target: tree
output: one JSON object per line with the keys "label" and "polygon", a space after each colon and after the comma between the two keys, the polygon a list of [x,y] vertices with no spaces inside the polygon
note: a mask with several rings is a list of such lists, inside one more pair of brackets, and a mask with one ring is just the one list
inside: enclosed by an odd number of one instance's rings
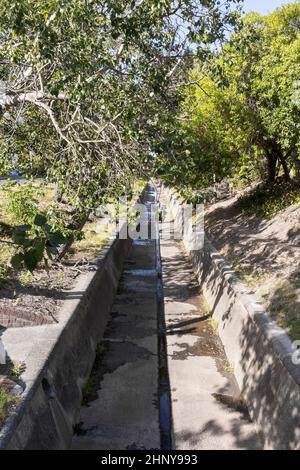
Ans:
{"label": "tree", "polygon": [[295,163],[295,158],[299,152],[300,102],[298,96],[300,69],[300,5],[296,3],[285,6],[266,16],[251,13],[242,19],[239,30],[231,36],[220,52],[216,52],[215,59],[204,65],[204,75],[202,67],[195,67],[192,76],[196,84],[189,93],[183,111],[194,109],[191,120],[186,123],[188,141],[191,134],[191,151],[193,163],[197,159],[202,162],[199,167],[200,181],[204,170],[219,179],[225,176],[234,176],[250,178],[262,178],[272,183],[281,173],[287,182]]}
{"label": "tree", "polygon": [[224,25],[235,21],[235,16],[229,6],[239,1],[225,1],[222,10],[216,0],[194,1],[190,0],[178,1],[158,0],[144,1],[54,0],[19,0],[14,2],[3,0],[0,7],[0,52],[2,89],[0,93],[0,102],[4,123],[2,129],[8,148],[8,154],[15,153],[16,138],[7,138],[7,130],[21,119],[24,123],[16,125],[21,129],[27,125],[25,142],[32,140],[31,153],[39,156],[31,131],[35,131],[42,118],[43,122],[45,148],[49,153],[51,170],[71,194],[80,206],[92,205],[106,195],[125,185],[131,177],[131,173],[141,166],[139,158],[149,150],[154,127],[158,127],[159,115],[163,106],[170,112],[174,103],[174,96],[169,91],[174,77],[178,78],[180,68],[187,49],[191,41],[203,42],[198,53],[203,52],[203,44],[222,37],[224,33]]}
{"label": "tree", "polygon": [[145,1],[105,0],[2,0],[0,8],[0,123],[2,158],[7,166],[12,155],[18,155],[20,166],[32,172],[45,173],[60,184],[60,190],[69,196],[83,218],[96,206],[107,198],[124,192],[136,175],[153,167],[153,149],[159,150],[167,145],[180,100],[176,91],[177,83],[185,79],[185,69],[191,55],[202,56],[209,51],[210,42],[224,37],[226,27],[235,23],[236,15],[234,7],[240,0],[225,0],[221,8],[218,0],[149,0]]}

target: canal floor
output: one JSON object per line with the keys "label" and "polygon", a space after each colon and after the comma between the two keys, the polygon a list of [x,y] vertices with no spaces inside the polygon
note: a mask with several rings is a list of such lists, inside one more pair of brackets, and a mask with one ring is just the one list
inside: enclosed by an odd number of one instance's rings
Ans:
{"label": "canal floor", "polygon": [[[97,356],[81,409],[72,444],[73,449],[115,450],[146,449],[215,449],[253,449],[263,447],[241,399],[235,379],[201,293],[188,258],[179,241],[161,238],[160,242],[156,240],[135,240],[126,261],[109,322],[104,337],[97,350]],[[154,189],[149,186],[146,199],[150,214],[150,205],[155,199]],[[167,210],[166,222],[172,217]]]}

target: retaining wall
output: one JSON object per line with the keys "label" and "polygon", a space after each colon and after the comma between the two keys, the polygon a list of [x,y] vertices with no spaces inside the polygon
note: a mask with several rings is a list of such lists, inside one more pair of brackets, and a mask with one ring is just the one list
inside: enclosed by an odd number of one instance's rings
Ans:
{"label": "retaining wall", "polygon": [[[212,309],[212,314],[218,325],[218,332],[223,343],[228,358],[234,369],[234,373],[243,396],[248,406],[251,417],[262,433],[266,449],[300,449],[300,366],[293,364],[292,358],[295,357],[295,347],[282,329],[272,322],[266,311],[236,275],[220,254],[205,237],[204,249],[194,251],[190,249],[190,240],[185,239],[184,244],[190,255],[194,268],[198,275],[199,281],[208,302]],[[170,189],[165,189],[169,199],[176,226],[182,223],[180,203]]]}
{"label": "retaining wall", "polygon": [[82,398],[82,388],[89,377],[94,360],[96,347],[102,337],[116,292],[124,261],[131,246],[131,241],[117,239],[110,242],[101,252],[97,260],[98,267],[96,271],[81,276],[74,289],[70,291],[59,314],[59,324],[7,329],[1,337],[9,359],[13,361],[24,361],[27,370],[21,376],[25,389],[21,397],[21,402],[0,433],[0,449],[67,449],[70,443]]}

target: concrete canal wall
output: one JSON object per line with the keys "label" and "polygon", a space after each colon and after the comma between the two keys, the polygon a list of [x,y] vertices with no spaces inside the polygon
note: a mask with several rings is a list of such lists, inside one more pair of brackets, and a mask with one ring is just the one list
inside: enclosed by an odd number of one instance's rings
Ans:
{"label": "concrete canal wall", "polygon": [[[212,311],[212,315],[218,326],[218,331],[241,391],[249,409],[251,417],[262,433],[266,449],[300,449],[300,366],[293,363],[297,357],[294,346],[285,332],[272,321],[263,307],[239,279],[231,268],[220,254],[205,237],[204,249],[192,250],[190,239],[184,239],[184,245],[190,256],[201,286]],[[174,195],[170,189],[165,188],[169,199],[175,223],[178,229],[182,221],[180,202]]]}
{"label": "concrete canal wall", "polygon": [[108,243],[97,259],[97,270],[81,276],[73,290],[70,291],[59,314],[59,323],[55,324],[6,329],[1,337],[9,361],[24,361],[26,368],[21,377],[25,387],[20,403],[0,432],[0,449],[68,449],[73,433],[73,427],[77,421],[77,415],[82,399],[82,389],[90,374],[95,356],[96,347],[102,337],[115,296],[124,261],[131,246],[131,240],[115,239]]}

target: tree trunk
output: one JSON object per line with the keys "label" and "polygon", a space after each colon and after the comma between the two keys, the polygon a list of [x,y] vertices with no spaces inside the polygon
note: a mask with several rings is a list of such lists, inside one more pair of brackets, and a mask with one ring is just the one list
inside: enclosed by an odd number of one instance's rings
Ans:
{"label": "tree trunk", "polygon": [[271,153],[268,153],[267,155],[268,167],[268,173],[267,180],[270,184],[271,183],[275,182],[276,178],[276,172],[277,156],[275,156]]}
{"label": "tree trunk", "polygon": [[[67,242],[63,245],[55,259],[55,261],[60,261],[67,253],[71,247],[74,242],[74,236],[71,236]],[[81,231],[83,228],[89,217],[90,213],[90,212],[86,214],[80,223],[79,223],[77,228],[76,229],[77,231]]]}
{"label": "tree trunk", "polygon": [[288,182],[289,182],[291,178],[290,177],[290,172],[286,161],[280,150],[279,156],[279,160],[282,166],[284,173],[285,181]]}

